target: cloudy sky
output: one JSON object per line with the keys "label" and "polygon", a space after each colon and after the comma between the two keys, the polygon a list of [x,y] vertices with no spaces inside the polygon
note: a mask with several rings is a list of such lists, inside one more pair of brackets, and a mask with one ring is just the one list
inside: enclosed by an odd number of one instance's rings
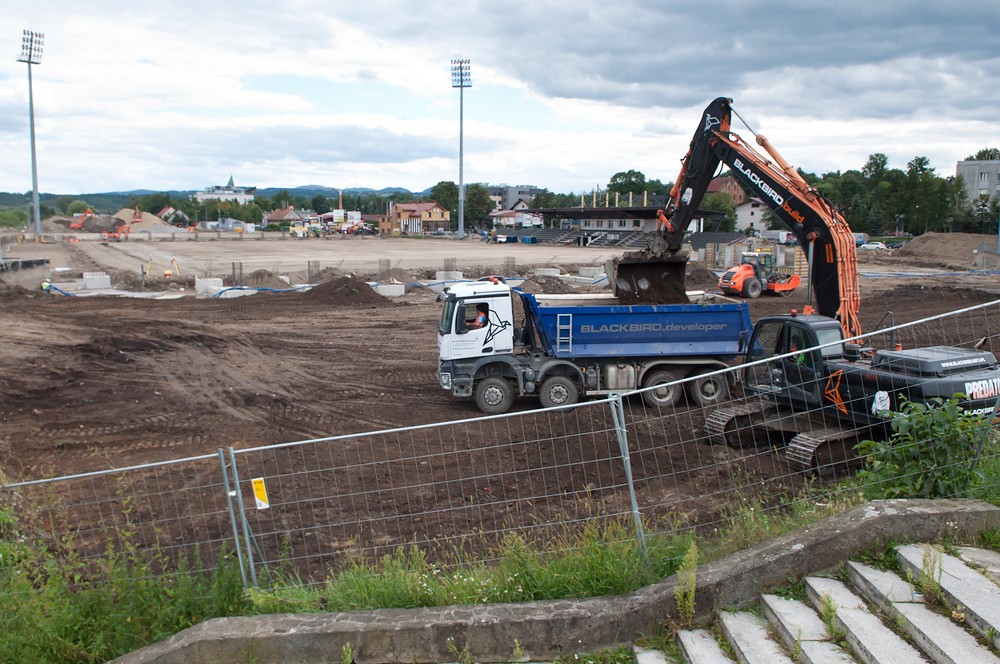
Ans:
{"label": "cloudy sky", "polygon": [[[915,156],[927,157],[940,176],[955,175],[955,162],[985,147],[1000,147],[1000,2],[971,0],[953,4],[906,0],[829,2],[718,0],[712,3],[668,0],[345,1],[163,0],[40,0],[0,6],[0,191],[23,192],[31,190],[27,65],[18,61],[23,28],[45,33],[44,59],[33,70],[39,181],[42,192],[67,193],[204,188],[234,178],[237,184],[259,186],[404,187],[418,192],[443,180],[459,181],[459,90],[451,88],[449,64],[454,57],[471,59],[472,87],[464,91],[464,182],[530,184],[561,193],[590,192],[618,172],[633,169],[665,182],[673,181],[702,110],[714,97],[727,96],[752,130],[765,134],[790,163],[815,173],[861,168],[871,152],[886,153],[891,167],[902,168]],[[736,132],[752,140],[750,129],[734,123]]]}

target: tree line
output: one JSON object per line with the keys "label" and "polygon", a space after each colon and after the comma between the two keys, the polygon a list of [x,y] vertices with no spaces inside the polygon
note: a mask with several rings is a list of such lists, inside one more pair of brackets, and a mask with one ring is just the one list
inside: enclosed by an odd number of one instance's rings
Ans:
{"label": "tree line", "polygon": [[[939,177],[926,157],[914,157],[903,170],[889,168],[887,155],[874,152],[860,169],[817,175],[798,170],[805,180],[832,203],[854,231],[878,236],[901,231],[917,235],[930,231],[945,232],[997,233],[1000,214],[1000,200],[995,196],[970,200],[963,180],[955,176]],[[215,200],[198,201],[194,198],[164,192],[128,197],[124,205],[155,214],[168,206],[180,211],[192,222],[230,218],[261,225],[271,211],[289,206],[322,214],[342,203],[344,209],[370,214],[384,214],[390,204],[435,201],[451,213],[453,229],[458,225],[458,187],[453,181],[439,181],[426,199],[404,192],[343,194],[340,201],[321,194],[301,197],[283,189],[270,196],[258,196],[249,204]],[[635,206],[648,194],[652,205],[663,205],[673,184],[651,179],[635,169],[612,174],[606,189],[582,193],[554,193],[545,189],[530,202],[531,209],[580,206],[581,197],[596,197],[598,206],[603,206],[606,195],[613,206],[616,194],[620,205],[626,205],[630,193]],[[483,184],[472,184],[465,186],[464,217],[469,226],[488,225],[495,206]],[[41,205],[43,219],[53,215],[71,215],[92,208],[95,212],[106,211],[100,201],[47,195]],[[19,227],[27,225],[29,218],[24,200],[30,201],[30,195],[0,194],[0,226]],[[723,193],[706,194],[700,208],[722,213],[714,223],[713,230],[732,230],[735,225],[735,208],[730,197]],[[1000,148],[983,148],[966,160],[1000,160]],[[774,228],[784,227],[773,215],[764,214],[765,223]],[[558,219],[548,218],[547,225],[558,225]]]}

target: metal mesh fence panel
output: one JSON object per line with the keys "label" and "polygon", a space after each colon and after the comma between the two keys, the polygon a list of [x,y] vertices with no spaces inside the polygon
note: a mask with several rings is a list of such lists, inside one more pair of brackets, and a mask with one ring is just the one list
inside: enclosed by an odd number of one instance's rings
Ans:
{"label": "metal mesh fence panel", "polygon": [[209,570],[216,564],[218,552],[230,546],[233,538],[230,513],[227,507],[227,490],[220,471],[219,458],[213,455],[170,462],[4,486],[0,499],[30,532],[44,534],[56,545],[70,547],[86,560],[97,560],[109,547],[121,549],[128,545],[141,550],[155,550],[170,561],[184,558],[193,563],[196,549],[200,552],[200,567],[189,568],[196,571]]}
{"label": "metal mesh fence panel", "polygon": [[[420,427],[238,451],[235,458],[254,541],[255,562],[267,566],[292,564],[303,577],[320,578],[345,564],[378,558],[400,545],[412,545],[436,552],[488,560],[490,550],[507,533],[516,531],[533,540],[550,539],[559,531],[590,519],[628,514],[625,480],[614,424],[606,402],[597,402],[562,411],[545,411]],[[256,505],[251,480],[263,480],[268,507]],[[491,440],[489,445],[470,445],[469,440]]]}
{"label": "metal mesh fence panel", "polygon": [[[683,379],[673,384],[683,395],[674,406],[650,405],[640,398],[644,391],[630,395],[624,400],[636,491],[640,496],[640,507],[653,533],[692,528],[715,533],[737,516],[752,518],[754,509],[761,513],[788,511],[797,499],[823,502],[841,496],[981,497],[996,502],[1000,495],[1000,442],[991,423],[1000,394],[996,371],[982,371],[994,359],[933,350],[942,346],[994,353],[1000,341],[1000,303],[993,303],[869,333],[846,346],[858,346],[859,362],[845,361],[845,344],[839,342],[788,353],[787,329],[760,340],[771,350],[750,349],[765,357],[742,367]],[[957,393],[969,398],[964,416],[946,409],[922,408],[924,403],[946,402]],[[714,378],[731,386],[725,398],[709,388]]]}
{"label": "metal mesh fence panel", "polygon": [[[762,518],[794,510],[803,500],[817,507],[840,496],[881,495],[974,496],[1000,503],[1000,443],[989,423],[1000,392],[1000,383],[969,354],[943,360],[929,351],[894,356],[895,350],[945,346],[994,354],[1000,341],[1000,301],[870,333],[849,347],[838,340],[815,347],[790,350],[786,337],[762,335],[744,367],[686,377],[670,384],[570,406],[239,450],[172,462],[4,486],[0,496],[24,533],[98,564],[101,555],[128,547],[155,555],[162,574],[176,574],[180,560],[191,570],[209,570],[226,552],[235,551],[251,575],[283,572],[313,583],[356,562],[373,561],[403,545],[451,560],[490,561],[504,538],[514,533],[551,551],[569,541],[564,534],[594,523],[641,521],[635,536],[691,530],[709,534],[727,529],[739,517],[766,533]],[[907,419],[884,412],[906,410],[904,396],[951,397],[931,390],[951,375],[961,379],[948,385],[974,399],[981,417],[943,411]],[[855,445],[868,439],[883,441],[861,453]]]}

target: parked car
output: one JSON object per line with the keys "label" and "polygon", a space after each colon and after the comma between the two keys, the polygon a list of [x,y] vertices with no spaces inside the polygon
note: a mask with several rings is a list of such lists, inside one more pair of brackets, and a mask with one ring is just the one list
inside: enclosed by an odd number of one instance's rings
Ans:
{"label": "parked car", "polygon": [[888,248],[884,243],[875,241],[877,242],[867,242],[858,247],[862,250],[870,251],[873,250],[887,250]]}

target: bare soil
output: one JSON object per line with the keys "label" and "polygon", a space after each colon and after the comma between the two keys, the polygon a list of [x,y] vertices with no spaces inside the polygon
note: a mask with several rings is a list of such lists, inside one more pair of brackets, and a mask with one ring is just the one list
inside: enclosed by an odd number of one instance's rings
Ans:
{"label": "bare soil", "polygon": [[[329,269],[318,286],[304,293],[266,293],[231,299],[143,299],[119,297],[65,297],[43,294],[36,288],[43,274],[0,275],[0,345],[0,480],[11,482],[213,453],[222,446],[240,448],[479,416],[472,402],[456,400],[437,386],[436,328],[440,308],[433,291],[414,287],[401,299],[387,299],[375,293],[360,276]],[[875,279],[864,281],[862,323],[870,329],[889,308],[901,322],[999,298],[994,277],[906,280]],[[787,298],[763,298],[750,302],[753,318],[804,306],[804,288]],[[704,479],[692,476],[673,483],[674,500],[707,495]],[[101,267],[90,254],[69,250],[58,259],[77,272]],[[559,496],[566,480],[553,473],[550,495]],[[648,467],[670,468],[674,460],[649,458]],[[272,283],[273,273],[252,273],[257,283]],[[473,451],[491,441],[485,439],[460,442]],[[344,465],[357,462],[357,450],[344,451]],[[420,270],[416,265],[396,274],[407,280]],[[498,272],[503,266],[483,262],[483,273]],[[113,270],[117,284],[135,279]],[[693,272],[704,288],[711,276]],[[544,288],[545,278],[530,283],[532,289]],[[537,402],[525,400],[518,409],[537,407]],[[762,473],[773,462],[761,459]],[[678,450],[642,454],[681,454]],[[176,281],[158,286],[180,288]],[[714,472],[712,482],[726,481]],[[553,419],[556,429],[566,424]]]}

